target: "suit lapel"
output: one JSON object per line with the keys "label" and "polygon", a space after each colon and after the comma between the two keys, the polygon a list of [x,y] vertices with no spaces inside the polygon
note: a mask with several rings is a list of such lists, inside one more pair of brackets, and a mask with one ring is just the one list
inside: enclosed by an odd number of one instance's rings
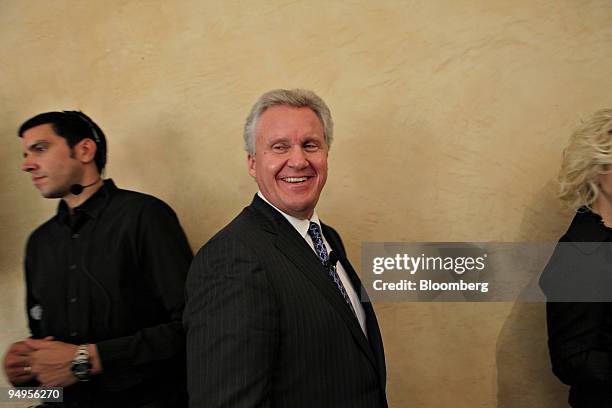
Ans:
{"label": "suit lapel", "polygon": [[361,307],[363,307],[366,319],[366,328],[368,335],[368,343],[371,350],[374,354],[377,362],[376,367],[378,368],[380,377],[385,385],[386,381],[386,368],[382,338],[376,316],[366,291],[362,284],[358,275],[347,258],[342,244],[336,232],[322,223],[323,231],[326,239],[332,248],[339,256],[339,260],[350,279],[356,292],[360,298]]}
{"label": "suit lapel", "polygon": [[[270,222],[263,224],[264,229],[276,234],[275,246],[295,265],[297,269],[307,277],[337,312],[375,369],[379,369],[375,356],[357,320],[334,284],[328,276],[322,264],[314,252],[288,221],[272,207],[256,196],[251,206],[259,212],[263,213]],[[348,262],[344,256],[343,266]]]}

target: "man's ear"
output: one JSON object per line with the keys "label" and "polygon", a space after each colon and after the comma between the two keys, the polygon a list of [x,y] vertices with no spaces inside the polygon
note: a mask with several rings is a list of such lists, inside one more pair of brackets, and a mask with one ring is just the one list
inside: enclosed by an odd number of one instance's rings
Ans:
{"label": "man's ear", "polygon": [[256,166],[255,155],[249,153],[247,156],[247,163],[249,174],[254,178],[256,178]]}
{"label": "man's ear", "polygon": [[92,139],[86,138],[77,143],[73,148],[73,152],[74,158],[80,161],[85,164],[91,163],[94,159],[97,151],[97,145]]}

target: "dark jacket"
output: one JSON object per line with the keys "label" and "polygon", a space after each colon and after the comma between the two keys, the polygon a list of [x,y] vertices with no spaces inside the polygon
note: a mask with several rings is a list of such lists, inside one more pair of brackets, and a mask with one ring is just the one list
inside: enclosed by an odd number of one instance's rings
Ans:
{"label": "dark jacket", "polygon": [[548,342],[553,372],[564,383],[570,385],[569,403],[572,407],[583,408],[612,407],[612,303],[608,303],[612,298],[612,230],[604,226],[599,216],[583,208],[577,213],[568,230],[561,238],[540,280],[541,286],[549,301],[546,306],[547,314]]}
{"label": "dark jacket", "polygon": [[[361,301],[366,317],[367,339],[350,309],[314,252],[286,219],[276,210],[256,196],[251,205],[207,243],[196,256],[188,274],[187,285],[187,302],[184,319],[187,335],[189,407],[286,407],[383,408],[387,406],[385,392],[385,365],[382,341],[375,315],[370,302]],[[323,225],[323,233],[357,290],[362,288],[357,275],[347,259],[339,235],[331,228]]]}

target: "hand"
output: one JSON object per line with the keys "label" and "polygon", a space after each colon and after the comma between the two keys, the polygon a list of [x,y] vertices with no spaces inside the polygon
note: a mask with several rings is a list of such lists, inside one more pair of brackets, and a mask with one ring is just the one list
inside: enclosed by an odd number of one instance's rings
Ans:
{"label": "hand", "polygon": [[11,345],[4,356],[4,371],[10,383],[14,385],[20,385],[35,379],[31,367],[30,359],[31,353],[35,350],[27,345],[26,341],[19,341]]}
{"label": "hand", "polygon": [[25,342],[32,351],[29,357],[32,372],[43,387],[67,387],[77,382],[77,378],[73,374],[71,370],[73,360],[77,351],[77,345],[54,341],[47,338],[42,340],[30,339]]}

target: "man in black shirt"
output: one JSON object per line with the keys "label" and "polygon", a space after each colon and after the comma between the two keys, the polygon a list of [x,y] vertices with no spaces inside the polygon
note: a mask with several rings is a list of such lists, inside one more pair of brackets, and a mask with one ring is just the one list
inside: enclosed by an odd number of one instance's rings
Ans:
{"label": "man in black shirt", "polygon": [[184,281],[193,254],[173,209],[155,197],[117,188],[112,180],[100,178],[106,161],[106,142],[103,132],[92,120],[81,112],[65,111],[43,113],[28,120],[20,127],[19,136],[23,138],[24,156],[22,170],[30,173],[34,184],[45,198],[61,198],[57,214],[33,232],[27,243],[25,266],[28,318],[32,337],[11,345],[5,357],[4,368],[9,381],[15,385],[64,386],[65,407],[186,407],[184,337],[181,321],[184,304]]}

